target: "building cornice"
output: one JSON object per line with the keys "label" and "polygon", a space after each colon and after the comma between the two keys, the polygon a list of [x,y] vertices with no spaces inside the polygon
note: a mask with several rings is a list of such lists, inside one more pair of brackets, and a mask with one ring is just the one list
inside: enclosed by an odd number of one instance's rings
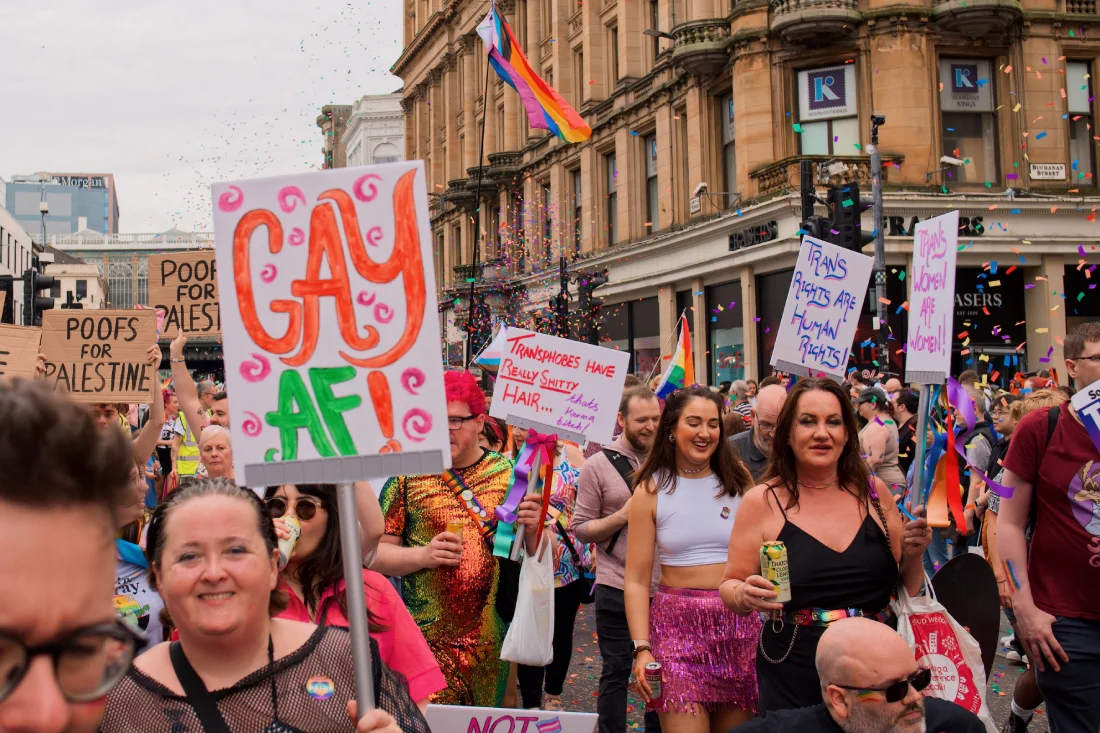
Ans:
{"label": "building cornice", "polygon": [[425,25],[421,28],[391,67],[390,72],[394,75],[402,78],[412,60],[427,43],[436,37],[436,31],[445,23],[447,19],[444,13],[434,12]]}

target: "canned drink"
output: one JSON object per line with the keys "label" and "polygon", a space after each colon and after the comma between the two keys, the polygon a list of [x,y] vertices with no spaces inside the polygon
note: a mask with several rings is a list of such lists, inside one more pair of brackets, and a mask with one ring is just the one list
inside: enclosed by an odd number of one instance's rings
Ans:
{"label": "canned drink", "polygon": [[772,583],[774,589],[778,594],[775,601],[781,603],[789,602],[791,598],[791,593],[789,575],[788,556],[785,543],[777,541],[763,543],[760,550],[761,570],[761,575]]}
{"label": "canned drink", "polygon": [[279,562],[278,566],[280,570],[286,566],[293,552],[300,537],[301,531],[301,526],[299,520],[293,516],[288,515],[281,517],[290,533],[290,537],[278,540]]}
{"label": "canned drink", "polygon": [[461,539],[464,527],[464,522],[447,522],[445,531],[457,535]]}
{"label": "canned drink", "polygon": [[661,675],[662,665],[657,662],[651,662],[646,664],[645,669],[645,677],[651,691],[651,701],[655,701],[661,698],[662,693],[661,680]]}

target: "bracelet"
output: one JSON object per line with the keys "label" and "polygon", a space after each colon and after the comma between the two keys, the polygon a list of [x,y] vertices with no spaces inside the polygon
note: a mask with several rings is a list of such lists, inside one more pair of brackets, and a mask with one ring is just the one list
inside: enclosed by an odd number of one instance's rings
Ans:
{"label": "bracelet", "polygon": [[636,659],[639,653],[643,651],[651,651],[651,647],[648,645],[640,645],[634,649],[632,653],[632,658]]}
{"label": "bracelet", "polygon": [[968,503],[964,508],[965,511],[965,509],[976,510],[976,504],[974,503]]}
{"label": "bracelet", "polygon": [[185,362],[185,358],[181,357],[179,358],[170,358],[170,362],[173,363],[183,363]]}

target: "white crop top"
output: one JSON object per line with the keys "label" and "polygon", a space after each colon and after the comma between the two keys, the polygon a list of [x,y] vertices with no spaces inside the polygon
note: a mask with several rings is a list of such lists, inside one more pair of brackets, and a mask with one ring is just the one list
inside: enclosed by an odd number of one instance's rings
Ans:
{"label": "white crop top", "polygon": [[670,566],[694,566],[727,563],[730,536],[741,499],[738,495],[732,497],[720,492],[720,484],[717,476],[712,475],[704,478],[694,479],[678,477],[675,490],[671,495],[667,490],[658,491],[656,514],[656,540],[660,553],[660,564]]}

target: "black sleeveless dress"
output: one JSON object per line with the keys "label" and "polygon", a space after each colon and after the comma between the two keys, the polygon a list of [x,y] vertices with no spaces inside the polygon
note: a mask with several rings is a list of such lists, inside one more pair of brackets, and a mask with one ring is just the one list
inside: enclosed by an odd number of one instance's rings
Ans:
{"label": "black sleeveless dress", "polygon": [[[870,507],[850,545],[842,553],[831,549],[787,519],[783,506],[777,500],[786,521],[777,539],[784,542],[787,550],[792,600],[784,605],[789,610],[820,608],[828,610],[858,608],[867,613],[876,613],[886,609],[898,583],[899,571],[884,533],[869,513],[876,510]],[[779,661],[790,650],[784,661],[773,664],[757,649],[756,667],[759,687],[759,712],[811,706],[821,703],[821,691],[815,664],[816,649],[825,627],[799,626],[793,645],[794,624],[784,624],[777,633],[778,622],[765,621],[760,642],[768,658]]]}

